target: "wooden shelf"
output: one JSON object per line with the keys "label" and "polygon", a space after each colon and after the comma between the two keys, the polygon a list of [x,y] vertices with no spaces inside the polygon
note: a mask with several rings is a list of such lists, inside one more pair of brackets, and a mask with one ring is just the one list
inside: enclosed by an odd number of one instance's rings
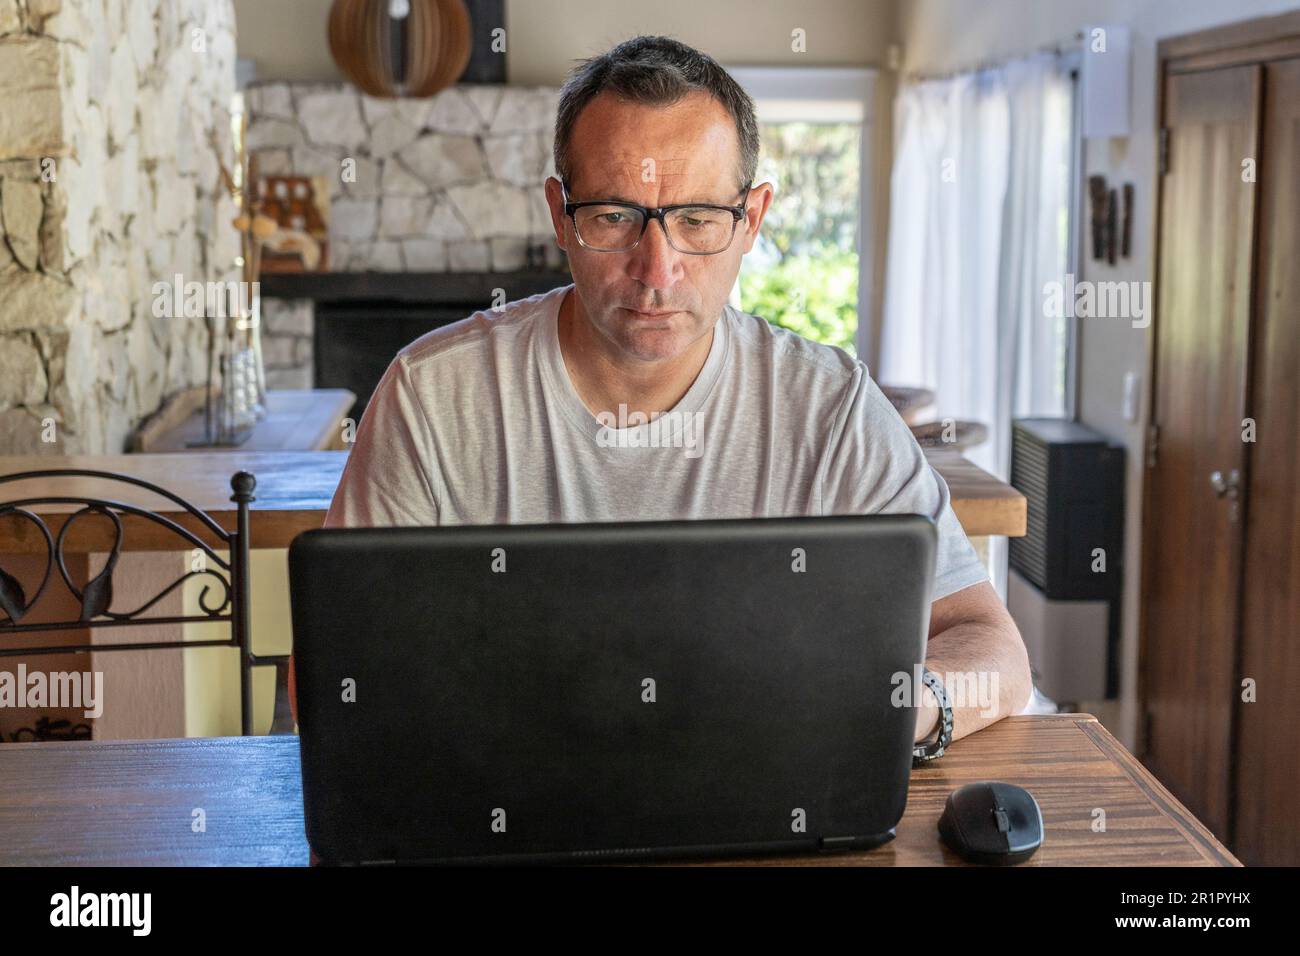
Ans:
{"label": "wooden shelf", "polygon": [[201,406],[189,412],[179,424],[152,431],[145,429],[138,438],[139,451],[145,453],[211,453],[342,450],[345,446],[342,435],[342,422],[355,401],[355,395],[347,389],[271,390],[267,395],[268,415],[254,427],[251,434],[237,447],[202,445],[206,434],[205,412]]}

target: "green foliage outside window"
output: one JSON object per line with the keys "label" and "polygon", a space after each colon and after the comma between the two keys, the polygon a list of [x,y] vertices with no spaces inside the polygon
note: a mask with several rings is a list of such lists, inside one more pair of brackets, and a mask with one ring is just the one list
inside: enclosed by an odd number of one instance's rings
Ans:
{"label": "green foliage outside window", "polygon": [[855,356],[854,338],[857,321],[858,255],[842,252],[831,256],[792,255],[778,264],[760,271],[742,272],[740,281],[742,309],[812,340],[840,347]]}
{"label": "green foliage outside window", "polygon": [[776,185],[776,193],[764,221],[758,243],[743,262],[740,278],[741,308],[810,339],[842,348],[855,355],[854,338],[857,323],[858,259],[855,242],[859,216],[859,155],[860,125],[851,123],[789,123],[762,124],[762,151],[757,182],[771,181]]}

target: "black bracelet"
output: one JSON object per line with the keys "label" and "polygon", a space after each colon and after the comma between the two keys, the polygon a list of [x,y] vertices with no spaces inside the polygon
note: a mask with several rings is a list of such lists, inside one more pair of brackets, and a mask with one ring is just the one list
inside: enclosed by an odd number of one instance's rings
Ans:
{"label": "black bracelet", "polygon": [[936,674],[923,667],[922,674],[922,683],[931,689],[939,703],[940,715],[938,734],[935,740],[914,745],[913,754],[913,767],[918,766],[942,756],[952,739],[953,723],[952,709],[942,682]]}

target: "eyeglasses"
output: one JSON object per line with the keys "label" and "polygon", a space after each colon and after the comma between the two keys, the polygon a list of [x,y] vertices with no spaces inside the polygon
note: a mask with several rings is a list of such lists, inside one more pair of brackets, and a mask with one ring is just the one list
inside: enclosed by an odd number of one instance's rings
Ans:
{"label": "eyeglasses", "polygon": [[672,248],[681,253],[691,255],[712,255],[725,251],[733,240],[737,224],[744,216],[751,185],[745,188],[743,201],[737,206],[709,204],[678,204],[652,208],[620,201],[602,200],[569,202],[566,184],[561,180],[565,215],[573,220],[578,241],[585,248],[605,252],[628,252],[638,245],[651,219],[658,220]]}

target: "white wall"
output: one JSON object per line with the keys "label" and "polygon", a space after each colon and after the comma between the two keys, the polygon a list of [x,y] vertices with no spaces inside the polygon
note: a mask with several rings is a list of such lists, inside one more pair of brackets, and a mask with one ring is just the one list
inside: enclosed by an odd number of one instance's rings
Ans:
{"label": "white wall", "polygon": [[[1113,187],[1131,181],[1136,189],[1131,260],[1119,259],[1114,267],[1084,257],[1083,277],[1096,281],[1150,281],[1154,270],[1157,102],[1155,46],[1158,40],[1230,22],[1268,16],[1300,8],[1293,0],[1044,0],[900,0],[899,23],[904,72],[926,74],[956,70],[988,60],[1016,56],[1066,39],[1088,25],[1125,24],[1132,28],[1132,134],[1127,140],[1089,141],[1085,151],[1086,175],[1103,174]],[[1137,722],[1137,643],[1143,439],[1147,416],[1145,395],[1139,423],[1124,422],[1119,404],[1126,372],[1142,374],[1145,394],[1150,329],[1134,329],[1128,321],[1095,319],[1080,321],[1079,419],[1126,446],[1128,454],[1124,603],[1121,645],[1121,699],[1118,707],[1100,702],[1086,705],[1129,747],[1134,748]]]}

